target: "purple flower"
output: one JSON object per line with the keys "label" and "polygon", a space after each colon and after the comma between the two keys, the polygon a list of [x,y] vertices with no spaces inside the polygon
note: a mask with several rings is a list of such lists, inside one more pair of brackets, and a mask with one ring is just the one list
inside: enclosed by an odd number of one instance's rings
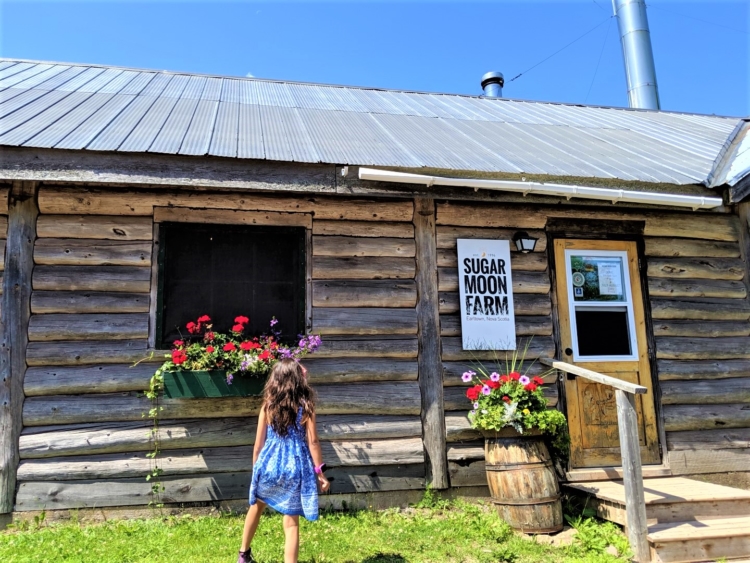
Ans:
{"label": "purple flower", "polygon": [[270,324],[271,327],[275,326],[279,321],[275,318],[275,317],[271,319]]}
{"label": "purple flower", "polygon": [[230,373],[227,373],[226,376],[227,383],[230,385],[232,384],[234,377],[234,375]]}
{"label": "purple flower", "polygon": [[473,405],[473,407],[475,410],[479,409],[479,403],[477,402],[476,401]]}
{"label": "purple flower", "polygon": [[481,391],[483,395],[490,395],[491,391],[491,388],[487,385],[483,385],[482,389]]}
{"label": "purple flower", "polygon": [[493,372],[490,376],[491,381],[496,382],[498,382],[500,379],[500,375],[498,374],[499,373]]}
{"label": "purple flower", "polygon": [[529,384],[530,383],[530,379],[527,376],[523,375],[519,377],[519,383],[524,386]]}
{"label": "purple flower", "polygon": [[472,375],[473,372],[467,371],[462,374],[462,381],[466,383],[470,382],[471,381],[473,376]]}

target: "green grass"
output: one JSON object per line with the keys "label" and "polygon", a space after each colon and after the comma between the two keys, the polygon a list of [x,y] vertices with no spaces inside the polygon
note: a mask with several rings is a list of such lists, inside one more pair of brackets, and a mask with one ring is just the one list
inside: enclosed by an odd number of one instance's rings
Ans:
{"label": "green grass", "polygon": [[[516,563],[549,561],[572,562],[607,562],[626,561],[603,553],[606,541],[577,542],[568,547],[550,547],[516,534],[488,507],[461,502],[449,503],[429,501],[429,508],[395,509],[377,512],[326,512],[315,524],[302,520],[300,562],[316,563],[493,562],[506,561]],[[0,535],[0,560],[6,563],[45,562],[232,562],[236,560],[244,517],[235,515],[185,517],[156,518],[144,520],[112,521],[103,524],[53,523],[38,522],[19,526]],[[253,546],[256,557],[260,563],[283,561],[283,534],[280,515],[263,517]],[[597,523],[589,521],[586,536],[597,536]],[[613,531],[607,528],[606,537],[615,537]]]}

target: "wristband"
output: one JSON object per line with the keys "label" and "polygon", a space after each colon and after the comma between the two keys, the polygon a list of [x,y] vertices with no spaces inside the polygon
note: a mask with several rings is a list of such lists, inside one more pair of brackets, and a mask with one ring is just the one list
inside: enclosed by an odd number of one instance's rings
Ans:
{"label": "wristband", "polygon": [[324,473],[323,472],[325,471],[326,465],[327,464],[323,463],[318,466],[314,467],[314,469],[315,473],[319,475]]}

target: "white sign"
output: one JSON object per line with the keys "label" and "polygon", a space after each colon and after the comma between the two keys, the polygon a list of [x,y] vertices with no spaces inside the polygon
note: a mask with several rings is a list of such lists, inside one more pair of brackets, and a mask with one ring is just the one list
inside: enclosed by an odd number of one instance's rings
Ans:
{"label": "white sign", "polygon": [[598,262],[599,295],[622,295],[623,291],[622,286],[622,279],[621,266],[619,262],[607,261],[607,262]]}
{"label": "white sign", "polygon": [[516,350],[516,341],[509,240],[457,239],[458,261],[458,274],[463,350]]}

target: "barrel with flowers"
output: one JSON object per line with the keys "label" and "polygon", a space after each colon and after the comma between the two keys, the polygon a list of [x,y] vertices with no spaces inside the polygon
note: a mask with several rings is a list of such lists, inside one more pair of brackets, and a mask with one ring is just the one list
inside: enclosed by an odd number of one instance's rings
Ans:
{"label": "barrel with flowers", "polygon": [[492,500],[502,518],[514,528],[527,533],[550,533],[562,530],[563,521],[559,487],[549,452],[543,434],[553,435],[565,429],[565,416],[557,410],[548,409],[542,386],[543,381],[539,376],[530,377],[515,370],[514,365],[523,363],[512,361],[508,373],[500,374],[499,370],[488,373],[484,366],[476,366],[478,373],[471,370],[464,373],[462,378],[465,383],[474,383],[465,393],[473,406],[468,416],[472,427],[481,431],[485,439],[485,452],[486,474]]}

